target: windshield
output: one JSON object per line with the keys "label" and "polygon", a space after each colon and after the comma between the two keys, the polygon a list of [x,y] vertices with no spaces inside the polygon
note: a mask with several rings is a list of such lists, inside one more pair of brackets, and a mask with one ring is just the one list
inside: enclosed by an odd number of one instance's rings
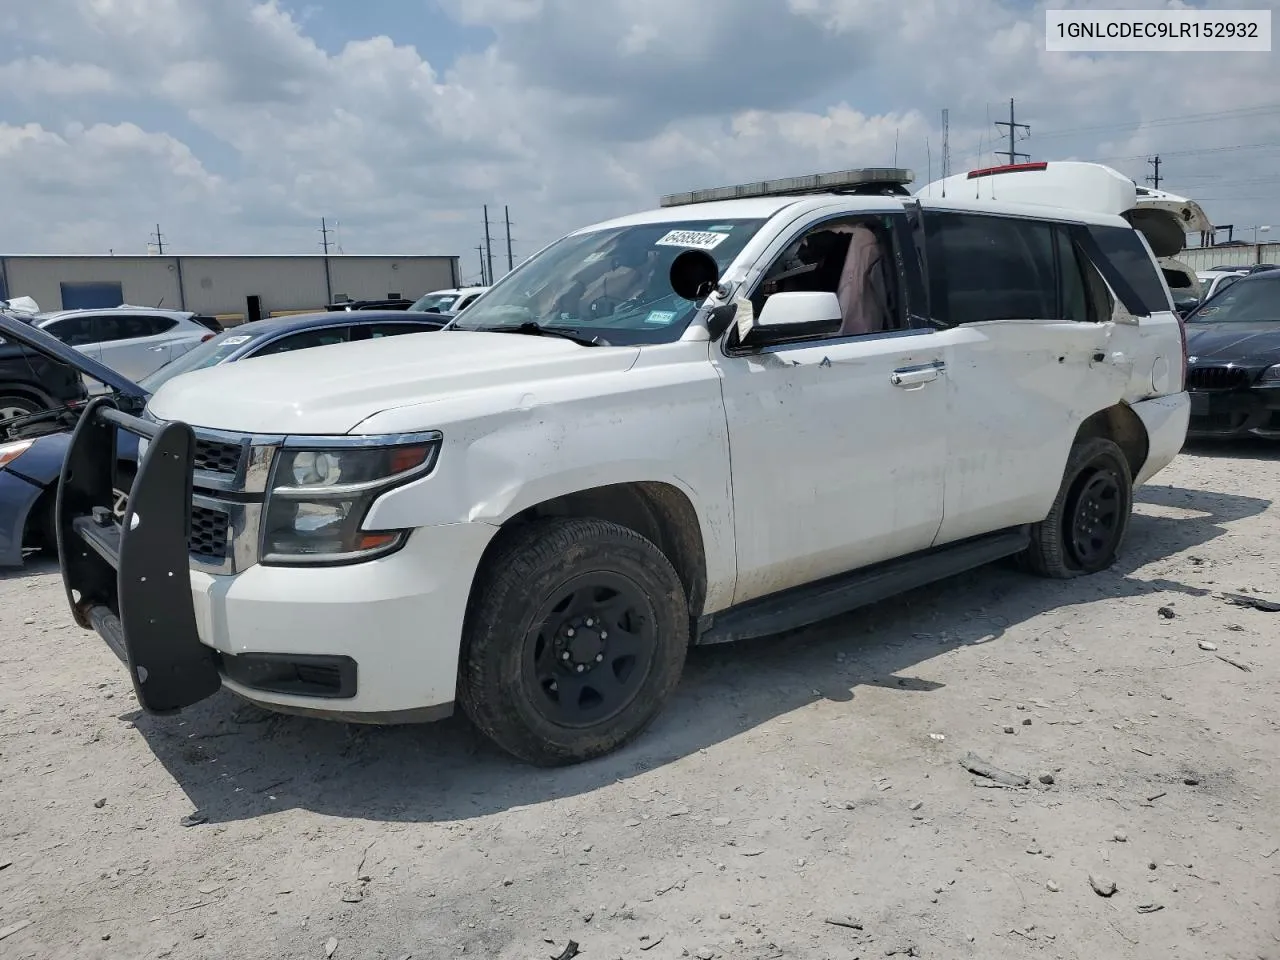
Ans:
{"label": "windshield", "polygon": [[459,298],[457,294],[449,293],[429,293],[419,299],[407,309],[411,312],[445,312],[450,310],[452,306]]}
{"label": "windshield", "polygon": [[1260,278],[1239,281],[1218,292],[1187,318],[1187,323],[1241,323],[1280,322],[1280,279]]}
{"label": "windshield", "polygon": [[254,339],[252,335],[231,333],[204,342],[140,380],[139,384],[148,392],[153,394],[166,382],[178,375],[218,364],[232,354],[242,349],[244,345]]}
{"label": "windshield", "polygon": [[647,223],[566,236],[533,258],[460,314],[449,329],[475,331],[513,328],[529,323],[599,338],[615,345],[676,341],[695,315],[697,304],[679,297],[670,287],[669,272],[673,259],[685,249],[700,248],[710,252],[723,272],[766,221],[740,219]]}

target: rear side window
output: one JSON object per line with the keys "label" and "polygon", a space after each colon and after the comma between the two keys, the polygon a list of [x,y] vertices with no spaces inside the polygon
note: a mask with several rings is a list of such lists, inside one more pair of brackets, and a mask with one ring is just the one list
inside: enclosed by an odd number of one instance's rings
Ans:
{"label": "rear side window", "polygon": [[1040,319],[1057,317],[1060,294],[1055,266],[1055,228],[1048,223],[978,214],[928,213],[925,218],[931,307],[935,320],[949,326],[1002,319]]}
{"label": "rear side window", "polygon": [[1171,310],[1170,298],[1162,276],[1148,249],[1139,234],[1133,228],[1089,225],[1079,228],[1077,236],[1089,256],[1129,313],[1135,316],[1149,316],[1153,313]]}
{"label": "rear side window", "polygon": [[440,329],[440,323],[388,322],[389,323],[373,324],[363,328],[366,337],[372,339],[408,334],[427,332],[434,332]]}
{"label": "rear side window", "polygon": [[157,335],[167,332],[177,325],[177,321],[172,318],[153,316],[131,315],[113,315],[109,314],[98,317],[98,322],[103,342],[143,338]]}
{"label": "rear side window", "polygon": [[350,338],[351,328],[344,326],[305,331],[283,337],[268,344],[251,355],[255,357],[264,356],[321,346],[348,342]]}

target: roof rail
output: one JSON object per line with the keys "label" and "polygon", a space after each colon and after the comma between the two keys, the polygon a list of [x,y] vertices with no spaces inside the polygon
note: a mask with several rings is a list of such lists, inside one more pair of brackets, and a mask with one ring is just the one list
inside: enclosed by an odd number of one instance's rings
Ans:
{"label": "roof rail", "polygon": [[662,196],[660,206],[667,207],[745,198],[796,196],[812,194],[833,193],[910,195],[905,186],[914,181],[914,172],[901,168],[862,168],[697,190]]}

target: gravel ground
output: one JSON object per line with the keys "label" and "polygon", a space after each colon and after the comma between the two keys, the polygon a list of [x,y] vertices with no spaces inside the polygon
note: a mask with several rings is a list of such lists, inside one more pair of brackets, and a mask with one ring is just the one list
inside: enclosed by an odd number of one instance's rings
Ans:
{"label": "gravel ground", "polygon": [[[600,762],[552,773],[520,767],[494,752],[459,720],[425,728],[369,729],[263,714],[224,693],[175,719],[140,715],[122,668],[99,639],[72,626],[56,571],[42,566],[0,580],[0,956],[8,958],[514,958],[568,957],[571,939],[588,959],[937,957],[1280,958],[1280,816],[1276,637],[1280,616],[1224,602],[1221,590],[1277,597],[1280,449],[1248,447],[1189,451],[1140,492],[1126,554],[1114,571],[1070,583],[1046,582],[992,567],[793,636],[694,652],[677,700],[638,745]],[[1012,790],[966,771],[958,761],[969,753],[1031,781]]]}

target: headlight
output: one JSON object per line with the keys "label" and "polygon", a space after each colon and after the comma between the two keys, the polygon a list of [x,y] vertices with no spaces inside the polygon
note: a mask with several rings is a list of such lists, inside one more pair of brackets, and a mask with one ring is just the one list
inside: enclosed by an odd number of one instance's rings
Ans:
{"label": "headlight", "polygon": [[431,472],[438,454],[440,437],[436,434],[391,438],[297,438],[307,446],[286,446],[277,454],[264,513],[261,553],[263,563],[282,565],[357,562],[398,550],[408,536],[407,530],[365,531],[361,527],[374,501],[388,490]]}
{"label": "headlight", "polygon": [[1261,376],[1260,380],[1264,382],[1280,382],[1280,364],[1276,364],[1266,369]]}
{"label": "headlight", "polygon": [[31,447],[34,441],[33,439],[29,439],[0,444],[0,468],[4,468],[16,460]]}

